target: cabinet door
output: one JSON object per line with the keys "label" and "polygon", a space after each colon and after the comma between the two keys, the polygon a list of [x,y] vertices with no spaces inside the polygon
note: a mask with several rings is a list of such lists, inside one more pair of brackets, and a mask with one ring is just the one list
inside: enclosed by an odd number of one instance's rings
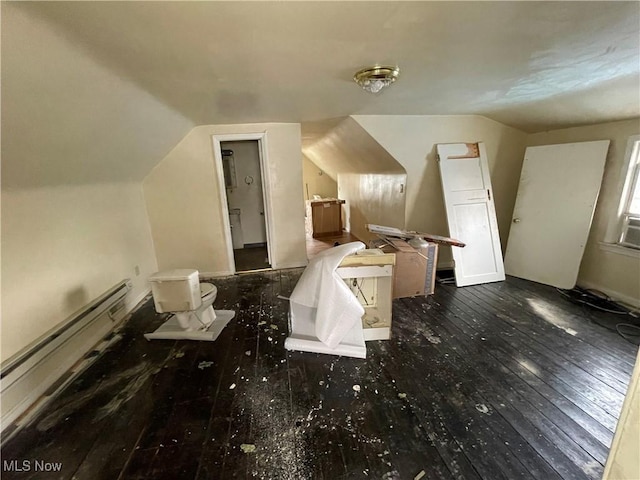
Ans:
{"label": "cabinet door", "polygon": [[329,202],[312,204],[313,236],[314,237],[337,235],[341,234],[341,205],[339,204]]}

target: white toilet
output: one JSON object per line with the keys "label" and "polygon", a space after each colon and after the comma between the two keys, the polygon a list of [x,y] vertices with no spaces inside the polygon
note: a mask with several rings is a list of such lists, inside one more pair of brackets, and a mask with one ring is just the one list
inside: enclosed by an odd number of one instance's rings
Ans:
{"label": "white toilet", "polygon": [[145,334],[146,340],[157,339],[180,339],[214,341],[228,322],[235,316],[235,312],[227,310],[214,311],[212,305],[217,295],[217,288],[209,283],[200,283],[198,271],[194,269],[177,269],[154,273],[149,279],[151,286],[156,312],[161,313],[173,313],[172,317],[154,332]]}

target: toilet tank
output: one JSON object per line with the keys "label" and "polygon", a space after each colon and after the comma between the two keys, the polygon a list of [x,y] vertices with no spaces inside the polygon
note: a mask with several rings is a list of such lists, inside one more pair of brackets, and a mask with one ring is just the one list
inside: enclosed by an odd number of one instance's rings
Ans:
{"label": "toilet tank", "polygon": [[173,312],[188,311],[197,309],[202,304],[200,292],[198,271],[194,269],[177,269],[158,272],[149,277],[156,311],[159,313],[168,312]]}

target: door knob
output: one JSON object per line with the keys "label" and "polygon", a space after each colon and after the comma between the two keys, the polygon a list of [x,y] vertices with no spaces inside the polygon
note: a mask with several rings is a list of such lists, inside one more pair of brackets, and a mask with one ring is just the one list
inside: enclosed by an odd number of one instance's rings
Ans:
{"label": "door knob", "polygon": [[521,220],[518,218],[514,218],[513,221],[513,223],[520,223]]}

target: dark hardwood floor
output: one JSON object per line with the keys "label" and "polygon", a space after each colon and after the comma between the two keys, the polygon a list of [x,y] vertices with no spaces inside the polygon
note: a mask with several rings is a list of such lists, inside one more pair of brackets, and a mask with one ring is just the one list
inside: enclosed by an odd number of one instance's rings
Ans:
{"label": "dark hardwood floor", "polygon": [[257,245],[240,249],[234,249],[234,258],[236,270],[238,272],[245,272],[255,270],[267,269],[271,267],[268,258],[268,253],[266,244],[262,245]]}
{"label": "dark hardwood floor", "polygon": [[[263,272],[214,281],[219,291],[215,307],[236,309],[237,314],[216,342],[146,341],[141,334],[157,327],[166,316],[156,315],[149,299],[118,332],[111,347],[2,448],[3,479],[49,478],[72,479],[216,479],[239,478],[290,479],[413,479],[424,470],[424,479],[600,479],[638,348],[597,323],[618,321],[611,316],[570,303],[554,289],[511,277],[500,283],[461,288],[438,284],[434,296],[394,301],[392,341],[369,342],[367,360],[285,351],[283,345],[287,332],[287,302],[277,296],[289,296],[302,270],[296,270]],[[34,471],[34,461],[62,462],[60,473]],[[7,471],[7,460],[31,461],[31,472]]]}

